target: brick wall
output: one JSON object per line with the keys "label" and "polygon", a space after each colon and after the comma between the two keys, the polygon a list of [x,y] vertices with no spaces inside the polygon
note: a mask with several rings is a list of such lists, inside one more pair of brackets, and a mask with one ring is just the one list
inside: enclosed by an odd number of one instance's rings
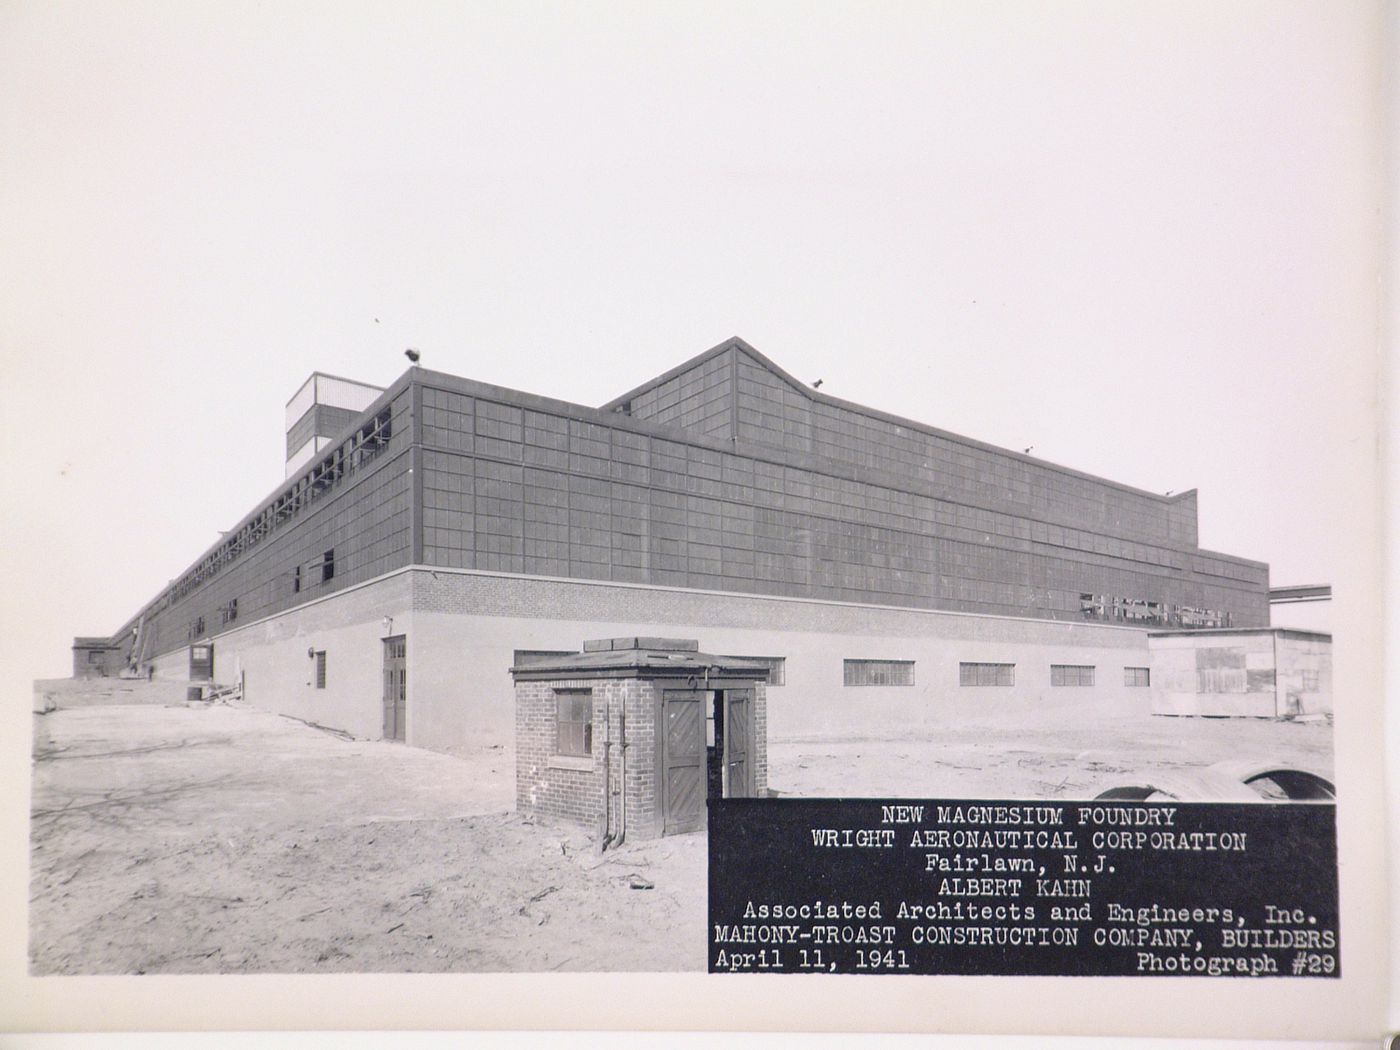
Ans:
{"label": "brick wall", "polygon": [[766,687],[764,683],[758,681],[754,686],[753,713],[754,727],[753,754],[750,759],[754,764],[755,797],[765,797],[767,793],[767,706]]}
{"label": "brick wall", "polygon": [[[623,820],[618,808],[625,790],[625,832],[629,840],[659,836],[663,824],[662,801],[657,793],[659,766],[664,761],[656,734],[658,691],[657,683],[635,679],[572,679],[546,682],[526,681],[515,684],[517,810],[525,814],[582,825],[595,833],[601,831],[605,814],[604,785],[611,796],[611,827],[615,833]],[[592,697],[592,755],[589,763],[556,755],[556,699],[558,691],[588,689]],[[767,794],[767,726],[765,693],[762,683],[756,684],[753,701],[753,748],[749,759],[754,765],[756,795]],[[626,712],[625,780],[621,745],[623,740],[622,710]]]}
{"label": "brick wall", "polygon": [[[605,814],[605,789],[611,796],[611,827],[615,834],[623,819],[619,809],[624,788],[622,711],[626,709],[625,753],[626,832],[629,837],[652,837],[660,828],[656,791],[655,691],[652,684],[634,679],[592,679],[517,683],[515,693],[517,809],[523,813],[580,824],[595,832],[601,831]],[[560,690],[589,690],[592,700],[592,754],[587,761],[557,754],[556,701]]]}
{"label": "brick wall", "polygon": [[[517,810],[525,814],[561,820],[599,831],[604,813],[606,751],[604,721],[609,710],[622,700],[627,682],[620,680],[569,680],[561,681],[516,683],[515,693]],[[592,697],[592,753],[587,761],[557,755],[556,697],[559,690],[588,690]]]}
{"label": "brick wall", "polygon": [[424,612],[596,622],[623,620],[640,624],[700,624],[776,631],[791,630],[857,635],[931,635],[944,638],[1030,638],[1067,644],[1119,645],[1135,649],[1143,648],[1142,634],[1127,628],[1092,624],[1009,619],[933,611],[903,609],[830,602],[776,599],[762,596],[699,592],[676,588],[623,586],[594,582],[471,573],[413,572],[414,609]]}
{"label": "brick wall", "polygon": [[660,833],[661,819],[657,789],[658,768],[664,757],[657,753],[656,722],[656,705],[658,697],[655,683],[637,680],[633,682],[627,696],[626,752],[627,836],[639,838],[652,837]]}

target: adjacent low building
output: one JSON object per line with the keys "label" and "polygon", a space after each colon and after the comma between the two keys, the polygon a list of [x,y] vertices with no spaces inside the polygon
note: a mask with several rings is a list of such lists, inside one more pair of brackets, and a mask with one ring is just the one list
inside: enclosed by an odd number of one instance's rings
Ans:
{"label": "adjacent low building", "polygon": [[73,662],[73,679],[118,676],[128,669],[128,656],[120,644],[107,637],[76,637],[72,646]]}
{"label": "adjacent low building", "polygon": [[1331,635],[1286,628],[1263,629],[1223,629],[1186,632],[1153,632],[1147,638],[1154,677],[1153,710],[1155,714],[1230,717],[1298,718],[1332,713]]}
{"label": "adjacent low building", "polygon": [[1145,699],[1152,686],[1148,632],[1269,627],[1268,566],[1198,547],[1195,491],[1169,496],[1143,491],[832,397],[799,382],[740,339],[731,339],[595,409],[414,367],[383,391],[342,379],[308,380],[288,410],[288,479],[106,641],[132,673],[188,678],[192,653],[211,659],[195,669],[222,684],[241,682],[250,703],[365,736],[433,747],[510,743],[516,720],[510,668],[576,651],[582,639],[664,635],[704,641],[707,651],[766,665],[769,735],[844,734],[879,725],[910,725],[957,708]]}

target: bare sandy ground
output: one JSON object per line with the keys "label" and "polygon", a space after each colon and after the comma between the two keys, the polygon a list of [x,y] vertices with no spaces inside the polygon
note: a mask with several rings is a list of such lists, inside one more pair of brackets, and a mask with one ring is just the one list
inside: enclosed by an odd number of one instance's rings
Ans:
{"label": "bare sandy ground", "polygon": [[530,824],[513,815],[513,758],[498,750],[456,757],[380,742],[355,741],[250,708],[85,707],[37,716],[32,810],[30,957],[32,973],[380,972],[698,969],[704,967],[704,838],[695,835],[635,844],[599,856],[579,830]]}
{"label": "bare sandy ground", "polygon": [[1063,704],[1037,711],[952,712],[903,735],[896,731],[878,738],[769,741],[770,786],[782,794],[815,797],[938,797],[1068,799],[1093,798],[1106,788],[1145,783],[1223,762],[1249,759],[1279,762],[1333,779],[1333,744],[1331,723],[1237,719],[1153,717],[1146,702],[1127,707],[1116,702],[1070,709]]}
{"label": "bare sandy ground", "polygon": [[[701,833],[624,846],[600,855],[586,831],[527,822],[513,814],[513,755],[501,750],[446,755],[382,742],[360,741],[242,706],[85,706],[36,716],[31,829],[30,960],[34,974],[616,970],[697,970],[705,967],[705,838]],[[1331,775],[1331,726],[1239,720],[1166,719],[1112,707],[1068,718],[1065,711],[960,713],[884,739],[771,741],[769,782],[782,794],[826,796],[1085,798],[1154,769],[1192,769],[1226,758],[1265,755]]]}

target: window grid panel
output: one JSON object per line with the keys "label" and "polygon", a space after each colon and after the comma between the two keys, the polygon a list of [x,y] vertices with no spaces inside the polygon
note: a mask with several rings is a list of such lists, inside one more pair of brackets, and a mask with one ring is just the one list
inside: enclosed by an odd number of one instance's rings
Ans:
{"label": "window grid panel", "polygon": [[1051,685],[1057,687],[1081,687],[1094,685],[1094,666],[1082,665],[1051,665]]}
{"label": "window grid panel", "polygon": [[843,686],[914,686],[914,661],[848,659],[843,661]]}
{"label": "window grid panel", "polygon": [[556,690],[557,753],[563,756],[591,757],[592,729],[592,699],[591,690]]}
{"label": "window grid panel", "polygon": [[1015,686],[1015,663],[961,662],[959,666],[959,686]]}

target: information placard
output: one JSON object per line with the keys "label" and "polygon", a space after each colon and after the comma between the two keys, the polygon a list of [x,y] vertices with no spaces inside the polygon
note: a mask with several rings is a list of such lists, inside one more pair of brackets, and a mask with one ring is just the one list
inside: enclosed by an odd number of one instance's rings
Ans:
{"label": "information placard", "polygon": [[1334,806],[1327,804],[1216,804],[946,800],[711,800],[709,811],[709,968],[711,972],[1330,977],[1340,976]]}

